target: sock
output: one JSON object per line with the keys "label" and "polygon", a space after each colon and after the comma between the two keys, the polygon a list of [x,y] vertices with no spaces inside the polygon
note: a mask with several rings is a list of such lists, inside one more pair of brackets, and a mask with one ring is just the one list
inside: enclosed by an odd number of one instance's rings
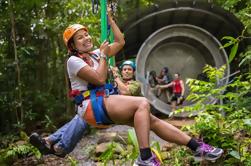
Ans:
{"label": "sock", "polygon": [[143,148],[145,149],[140,149],[140,156],[142,160],[146,160],[150,158],[152,156],[151,149],[149,148]]}
{"label": "sock", "polygon": [[192,151],[196,151],[196,149],[200,146],[198,142],[193,138],[190,138],[192,139],[188,142],[187,147],[189,147]]}

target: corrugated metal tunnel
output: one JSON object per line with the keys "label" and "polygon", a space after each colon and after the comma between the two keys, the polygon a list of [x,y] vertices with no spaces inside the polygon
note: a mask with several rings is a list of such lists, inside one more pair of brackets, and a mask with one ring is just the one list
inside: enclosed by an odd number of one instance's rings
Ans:
{"label": "corrugated metal tunnel", "polygon": [[[227,63],[229,50],[219,49],[223,44],[221,40],[223,36],[230,36],[237,37],[242,32],[243,26],[234,16],[221,8],[217,7],[210,3],[203,1],[171,1],[165,0],[152,7],[141,12],[137,12],[136,16],[131,18],[123,27],[127,27],[124,30],[126,40],[126,44],[124,49],[116,60],[120,62],[122,58],[127,59],[136,57],[136,63],[137,67],[136,74],[136,79],[140,81],[144,84],[148,72],[153,70],[159,73],[162,68],[168,66],[171,75],[177,72],[181,73],[181,77],[184,81],[188,78],[196,78],[202,72],[202,68],[207,64],[218,67],[227,64],[225,76],[229,76],[231,72],[230,66]],[[146,93],[146,86],[142,86],[142,93],[150,100],[156,109],[165,114],[170,114],[170,105],[166,103],[165,97],[157,98],[153,92]],[[241,43],[240,47],[240,51],[245,48],[245,43]],[[229,79],[226,79],[222,84],[227,84]],[[213,99],[208,102],[216,102]],[[193,103],[184,102],[188,105]],[[189,90],[185,92],[188,94]]]}

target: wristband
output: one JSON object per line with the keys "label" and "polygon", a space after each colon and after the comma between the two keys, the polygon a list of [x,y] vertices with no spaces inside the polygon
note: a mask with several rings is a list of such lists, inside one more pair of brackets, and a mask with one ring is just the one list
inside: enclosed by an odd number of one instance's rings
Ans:
{"label": "wristband", "polygon": [[107,56],[102,52],[100,53],[100,57],[105,59],[106,60],[107,60]]}

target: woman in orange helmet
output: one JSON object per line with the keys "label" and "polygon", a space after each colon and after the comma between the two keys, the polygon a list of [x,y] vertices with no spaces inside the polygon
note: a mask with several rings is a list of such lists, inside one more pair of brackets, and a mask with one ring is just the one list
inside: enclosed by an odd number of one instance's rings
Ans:
{"label": "woman in orange helmet", "polygon": [[67,61],[67,70],[72,89],[82,93],[78,94],[74,93],[73,96],[78,107],[78,114],[85,119],[87,123],[98,127],[104,125],[114,124],[112,123],[134,126],[136,133],[140,149],[140,156],[135,163],[135,165],[139,165],[160,166],[160,161],[159,160],[149,147],[149,132],[151,130],[164,140],[187,146],[195,152],[196,157],[203,157],[209,160],[214,160],[220,157],[222,153],[222,149],[210,147],[204,150],[205,144],[200,144],[194,139],[184,133],[180,130],[164,121],[157,118],[150,113],[150,105],[146,98],[142,97],[138,97],[118,95],[109,95],[111,88],[105,85],[108,67],[106,62],[109,55],[114,55],[121,50],[125,43],[123,35],[109,13],[108,14],[108,20],[114,35],[114,43],[109,44],[108,42],[102,43],[99,49],[93,51],[93,43],[86,27],[79,24],[75,24],[68,27],[64,33],[64,41],[69,51],[69,58]]}

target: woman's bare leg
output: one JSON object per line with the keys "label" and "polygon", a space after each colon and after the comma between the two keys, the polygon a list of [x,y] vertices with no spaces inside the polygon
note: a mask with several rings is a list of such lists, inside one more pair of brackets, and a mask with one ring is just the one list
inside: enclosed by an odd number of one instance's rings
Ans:
{"label": "woman's bare leg", "polygon": [[165,92],[167,100],[167,102],[170,102],[170,93],[168,89],[166,89]]}
{"label": "woman's bare leg", "polygon": [[153,115],[150,115],[150,120],[151,130],[157,135],[164,140],[170,142],[175,143],[181,145],[187,145],[187,144],[190,140],[192,138],[177,128],[167,122],[164,121],[158,118]]}
{"label": "woman's bare leg", "polygon": [[162,92],[162,89],[158,89],[157,92],[157,97],[160,97]]}
{"label": "woman's bare leg", "polygon": [[171,104],[171,110],[173,113],[176,109],[176,101],[172,101]]}
{"label": "woman's bare leg", "polygon": [[120,96],[115,96],[115,95],[105,99],[105,103],[108,113],[110,117],[115,123],[120,124],[133,124],[136,132],[140,147],[141,148],[149,147],[149,131],[150,129],[154,132],[161,138],[167,141],[175,143],[182,145],[186,145],[189,141],[191,137],[172,125],[150,114],[149,111],[150,107],[146,99],[142,97]]}
{"label": "woman's bare leg", "polygon": [[111,95],[113,96],[109,96],[109,98],[105,98],[105,105],[109,116],[115,123],[120,124],[131,124],[133,123],[136,133],[140,148],[145,148],[149,147],[149,141],[150,119],[150,106],[147,100],[143,97],[137,97],[117,95]]}

